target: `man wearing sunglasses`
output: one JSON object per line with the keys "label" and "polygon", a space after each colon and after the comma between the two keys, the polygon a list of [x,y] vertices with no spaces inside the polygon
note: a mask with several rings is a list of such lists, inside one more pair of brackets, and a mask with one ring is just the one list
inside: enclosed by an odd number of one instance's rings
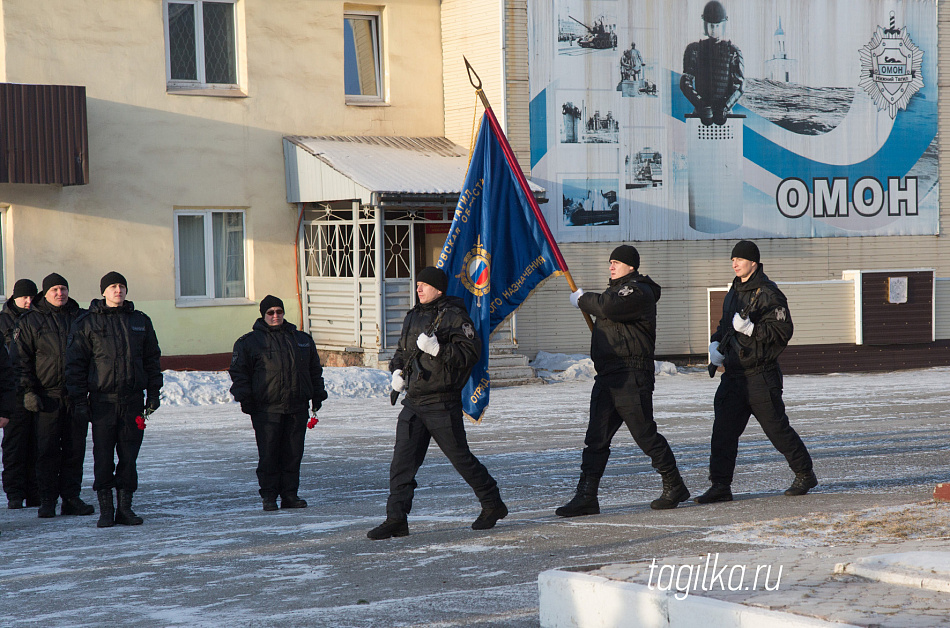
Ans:
{"label": "man wearing sunglasses", "polygon": [[245,413],[251,417],[259,453],[257,472],[264,511],[277,510],[277,496],[281,498],[280,508],[306,508],[308,502],[298,497],[300,469],[303,453],[309,405],[316,413],[327,396],[322,375],[322,366],[312,337],[285,320],[283,301],[269,294],[260,302],[261,317],[254,323],[252,331],[238,339],[234,345],[229,373],[233,383],[230,391]]}

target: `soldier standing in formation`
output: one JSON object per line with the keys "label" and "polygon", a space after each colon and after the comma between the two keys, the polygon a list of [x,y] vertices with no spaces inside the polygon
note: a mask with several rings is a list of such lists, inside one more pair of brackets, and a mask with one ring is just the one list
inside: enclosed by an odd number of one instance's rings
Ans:
{"label": "soldier standing in formation", "polygon": [[72,324],[83,311],[69,295],[68,281],[56,272],[43,279],[42,290],[33,302],[32,309],[19,320],[15,337],[15,346],[18,389],[22,394],[25,409],[36,414],[37,452],[37,481],[40,499],[38,514],[39,518],[54,518],[57,499],[62,498],[61,515],[92,515],[95,509],[80,498],[88,423],[88,416],[77,412],[68,402],[65,372],[67,341]]}
{"label": "soldier standing in formation", "polygon": [[[77,419],[92,423],[94,466],[94,488],[100,505],[100,516],[96,527],[110,527],[116,524],[139,525],[144,522],[132,509],[133,494],[138,486],[136,462],[143,440],[145,425],[143,417],[159,408],[163,379],[160,363],[161,353],[151,319],[126,299],[128,289],[126,278],[116,271],[110,271],[99,280],[103,299],[93,299],[88,310],[76,320],[67,350],[66,385]],[[116,490],[117,504],[113,500],[113,489]]]}
{"label": "soldier standing in formation", "polygon": [[473,489],[483,509],[471,526],[475,530],[489,529],[508,514],[495,480],[469,448],[463,422],[461,393],[481,353],[481,344],[461,298],[446,295],[448,280],[444,272],[434,267],[427,267],[417,274],[416,291],[419,303],[406,315],[396,353],[390,363],[393,391],[406,391],[402,410],[398,416],[385,521],[367,533],[368,538],[378,540],[409,535],[407,516],[411,510],[416,483],[415,477],[424,460],[430,441],[434,440],[458,472]]}
{"label": "soldier standing in formation", "polygon": [[622,424],[626,425],[640,449],[650,457],[654,468],[662,477],[663,491],[659,498],[651,502],[652,509],[672,509],[690,496],[678,470],[673,452],[665,438],[658,432],[653,413],[652,397],[655,379],[654,353],[656,333],[656,304],[660,297],[660,285],[638,272],[640,262],[638,250],[628,245],[620,245],[610,254],[610,286],[602,293],[585,293],[581,288],[571,295],[571,304],[596,318],[591,343],[591,355],[596,372],[590,403],[590,416],[582,456],[581,473],[575,496],[565,505],[556,510],[557,516],[570,517],[599,513],[598,488],[609,458],[611,440]]}
{"label": "soldier standing in formation", "polygon": [[308,404],[316,413],[327,397],[320,360],[312,337],[284,319],[285,310],[281,299],[268,294],[260,303],[261,317],[254,323],[252,331],[238,339],[234,345],[229,373],[232,380],[230,391],[244,413],[249,415],[254,429],[259,455],[257,474],[264,511],[277,511],[277,496],[281,498],[280,508],[286,509],[307,508],[307,502],[298,496],[300,475],[308,418]]}
{"label": "soldier standing in formation", "polygon": [[[8,499],[8,508],[16,510],[25,507],[37,507],[40,503],[36,477],[36,466],[37,452],[35,414],[24,408],[22,394],[17,394],[15,407],[4,430],[2,442],[2,455],[3,461],[2,484]],[[36,284],[32,280],[23,278],[15,282],[12,295],[6,302],[0,312],[0,333],[2,333],[4,346],[10,354],[11,360],[15,359],[15,352],[12,345],[16,326],[20,318],[31,309],[32,301],[37,295],[38,291]]]}
{"label": "soldier standing in formation", "polygon": [[736,464],[739,439],[747,425],[751,414],[755,416],[772,445],[784,455],[795,476],[793,483],[784,493],[789,496],[803,495],[818,484],[810,455],[798,434],[790,425],[782,397],[783,379],[777,360],[786,347],[793,333],[793,325],[785,296],[765,274],[758,248],[753,242],[742,240],[732,250],[732,267],[736,276],[724,300],[722,317],[709,345],[710,363],[725,368],[714,401],[715,418],[712,431],[709,476],[712,486],[694,501],[701,504],[733,500],[731,485]]}

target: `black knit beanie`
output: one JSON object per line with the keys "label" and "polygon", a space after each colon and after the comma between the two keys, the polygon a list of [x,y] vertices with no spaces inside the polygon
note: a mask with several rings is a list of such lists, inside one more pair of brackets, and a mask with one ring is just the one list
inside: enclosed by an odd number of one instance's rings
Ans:
{"label": "black knit beanie", "polygon": [[66,279],[57,273],[51,273],[44,278],[42,282],[42,289],[44,293],[51,288],[57,286],[65,286],[68,290],[68,283]]}
{"label": "black knit beanie", "polygon": [[32,280],[24,278],[25,279],[20,279],[15,282],[12,296],[13,299],[26,296],[33,297],[37,297],[38,291],[36,284]]}
{"label": "black knit beanie", "polygon": [[614,249],[609,258],[609,259],[618,261],[633,267],[635,270],[639,268],[640,262],[640,257],[636,248],[629,245],[620,245]]}
{"label": "black knit beanie", "polygon": [[128,288],[127,282],[124,276],[115,271],[110,271],[100,279],[100,294],[104,293],[105,289],[112,284],[120,284]]}
{"label": "black knit beanie", "polygon": [[260,311],[262,318],[267,310],[274,307],[278,307],[285,310],[282,300],[272,295],[267,295],[262,300],[260,304]]}
{"label": "black knit beanie", "polygon": [[747,240],[739,241],[734,247],[730,259],[735,258],[743,259],[757,263],[760,263],[760,255],[759,250],[756,244]]}
{"label": "black knit beanie", "polygon": [[425,283],[444,293],[447,291],[448,285],[447,277],[442,270],[432,266],[425,268],[417,274],[416,281]]}

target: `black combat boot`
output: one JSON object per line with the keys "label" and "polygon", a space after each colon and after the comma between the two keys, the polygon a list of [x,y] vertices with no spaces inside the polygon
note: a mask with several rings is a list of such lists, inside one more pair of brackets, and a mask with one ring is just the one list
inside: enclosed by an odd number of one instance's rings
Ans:
{"label": "black combat boot", "polygon": [[729,484],[718,483],[714,483],[705,493],[693,499],[696,503],[703,504],[722,502],[733,501],[733,496]]}
{"label": "black combat boot", "polygon": [[84,516],[94,514],[94,506],[83,501],[79,496],[74,497],[62,498],[61,511],[61,515],[75,515]]}
{"label": "black combat boot", "polygon": [[97,496],[100,509],[100,516],[96,526],[99,528],[113,527],[115,524],[115,508],[113,498],[113,491],[110,487],[109,489],[101,489],[97,491]]}
{"label": "black combat boot", "polygon": [[24,498],[17,496],[12,496],[8,498],[8,509],[22,509],[24,506]]}
{"label": "black combat boot", "polygon": [[599,503],[597,497],[600,479],[582,473],[578,483],[575,496],[566,504],[556,510],[556,515],[563,517],[571,517],[595,514],[600,514]]}
{"label": "black combat boot", "polygon": [[679,503],[689,499],[690,494],[678,470],[675,467],[672,471],[662,474],[663,491],[660,497],[652,501],[650,505],[653,510],[671,509],[676,508]]}
{"label": "black combat boot", "polygon": [[133,493],[132,491],[121,489],[117,489],[118,503],[115,516],[115,523],[123,525],[142,525],[143,519],[135,514],[131,508]]}
{"label": "black combat boot", "polygon": [[300,498],[295,494],[281,496],[281,509],[293,509],[306,508],[308,504],[306,501]]}
{"label": "black combat boot", "polygon": [[38,510],[38,518],[51,518],[55,517],[56,499],[54,498],[41,498],[40,504]]}
{"label": "black combat boot", "polygon": [[263,511],[276,511],[278,508],[277,500],[276,497],[262,497],[263,503]]}
{"label": "black combat boot", "polygon": [[505,504],[499,500],[497,503],[487,506],[483,506],[481,512],[471,526],[472,530],[485,530],[493,528],[498,520],[505,518],[509,511]]}
{"label": "black combat boot", "polygon": [[367,534],[368,539],[377,540],[387,539],[393,537],[404,537],[409,535],[408,523],[406,518],[396,519],[388,517],[383,523],[369,531]]}
{"label": "black combat boot", "polygon": [[787,496],[798,496],[807,494],[810,489],[818,486],[818,481],[813,471],[800,473],[796,473],[795,478],[791,486],[783,493]]}

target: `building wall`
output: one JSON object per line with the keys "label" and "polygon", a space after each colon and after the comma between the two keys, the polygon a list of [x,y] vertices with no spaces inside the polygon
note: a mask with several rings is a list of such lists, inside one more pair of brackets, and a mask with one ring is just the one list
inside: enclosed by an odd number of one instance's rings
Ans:
{"label": "building wall", "polygon": [[[284,134],[443,136],[440,21],[438,0],[391,0],[375,5],[351,5],[329,0],[239,0],[239,67],[247,97],[233,98],[171,94],[166,91],[163,2],[130,2],[123,0],[4,0],[0,6],[3,34],[0,74],[9,82],[83,85],[87,86],[91,184],[76,187],[0,185],[0,204],[6,205],[6,282],[27,276],[39,283],[48,272],[58,271],[70,281],[71,295],[84,305],[98,294],[98,277],[115,268],[129,280],[129,298],[153,317],[164,355],[228,353],[235,338],[248,329],[259,314],[256,306],[176,307],[172,211],[177,208],[246,208],[248,296],[255,301],[270,293],[284,298],[290,321],[299,323],[296,304],[296,207],[286,203],[282,143]],[[387,106],[346,106],[343,83],[343,8],[382,8],[383,64]]]}
{"label": "building wall", "polygon": [[503,128],[506,127],[506,91],[501,27],[502,21],[502,0],[443,0],[441,21],[442,29],[445,133],[446,137],[462,147],[471,148],[472,144],[473,122],[477,123],[476,112],[479,118],[483,110],[469,79],[463,58],[467,58],[481,80],[482,88]]}

